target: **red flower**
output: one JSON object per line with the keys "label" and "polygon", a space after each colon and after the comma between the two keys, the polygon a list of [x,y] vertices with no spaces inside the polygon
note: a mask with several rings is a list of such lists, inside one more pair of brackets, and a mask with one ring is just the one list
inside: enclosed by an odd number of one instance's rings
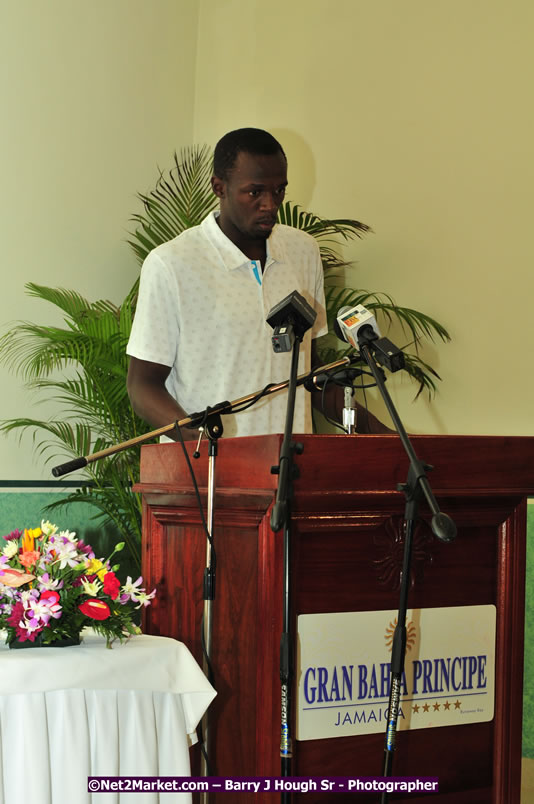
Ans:
{"label": "red flower", "polygon": [[99,620],[106,620],[110,615],[110,610],[108,605],[103,601],[96,599],[89,599],[78,606],[79,610],[86,616],[92,619]]}
{"label": "red flower", "polygon": [[103,585],[103,589],[104,593],[110,596],[112,600],[116,599],[119,593],[120,589],[120,582],[114,573],[110,571],[104,577]]}
{"label": "red flower", "polygon": [[41,601],[47,601],[51,605],[59,603],[60,599],[60,595],[56,592],[52,590],[47,590],[42,592],[39,599]]}

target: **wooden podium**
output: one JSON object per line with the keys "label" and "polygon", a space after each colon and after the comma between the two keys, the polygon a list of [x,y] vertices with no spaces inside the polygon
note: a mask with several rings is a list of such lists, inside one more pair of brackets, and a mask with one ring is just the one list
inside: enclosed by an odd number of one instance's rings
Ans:
{"label": "wooden podium", "polygon": [[[426,503],[421,503],[421,521],[415,533],[409,608],[496,605],[497,617],[494,719],[490,722],[398,732],[394,766],[395,776],[439,776],[440,793],[431,797],[438,802],[512,804],[520,800],[526,510],[526,496],[534,492],[534,437],[416,436],[411,440],[419,458],[435,467],[428,477],[441,509],[453,518],[459,530],[454,543],[439,543],[431,534]],[[214,776],[279,776],[280,716],[279,645],[282,623],[282,534],[271,533],[270,516],[278,479],[269,470],[278,463],[282,435],[221,440],[218,445],[214,536],[217,561],[216,597],[212,609],[212,662],[218,695],[210,709],[210,737]],[[396,435],[341,436],[294,436],[305,448],[295,461],[300,471],[294,485],[292,525],[292,601],[295,614],[396,610],[403,548],[402,533],[404,495],[395,489],[407,479],[408,460]],[[157,598],[145,614],[146,632],[183,640],[201,664],[202,581],[206,557],[206,543],[192,483],[180,444],[144,445],[141,458],[141,483],[135,488],[143,494],[143,574],[147,588],[157,587]],[[296,776],[378,776],[382,774],[384,734],[295,742],[292,773]],[[192,462],[204,505],[206,500],[208,458],[205,443],[199,460]],[[294,796],[307,804],[340,799],[326,792]],[[272,801],[274,796],[239,793],[239,802]],[[344,801],[378,801],[378,796],[345,794]],[[228,802],[227,794],[215,794],[209,801]],[[402,801],[427,801],[429,797],[403,797]]]}

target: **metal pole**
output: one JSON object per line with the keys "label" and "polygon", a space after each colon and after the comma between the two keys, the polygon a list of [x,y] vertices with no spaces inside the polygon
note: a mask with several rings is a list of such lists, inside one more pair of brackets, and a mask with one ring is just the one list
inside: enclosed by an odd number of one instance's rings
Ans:
{"label": "metal pole", "polygon": [[[211,587],[211,582],[204,585],[203,632],[203,641],[204,645],[203,658],[203,670],[208,679],[211,674],[210,662],[212,641],[212,606],[213,598],[206,586]],[[214,513],[215,481],[216,473],[215,469],[216,443],[210,440],[210,449],[208,467],[207,528],[212,539],[214,531]],[[207,710],[202,719],[203,751],[201,757],[201,776],[209,776],[208,760],[210,755],[210,744],[209,715]],[[212,559],[212,547],[211,540],[207,538],[206,547],[206,574],[210,571]],[[208,793],[201,793],[201,801],[205,804],[209,799]]]}

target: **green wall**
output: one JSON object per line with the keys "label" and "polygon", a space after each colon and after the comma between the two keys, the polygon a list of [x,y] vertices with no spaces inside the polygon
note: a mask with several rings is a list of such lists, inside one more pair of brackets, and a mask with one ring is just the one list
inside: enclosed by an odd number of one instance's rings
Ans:
{"label": "green wall", "polygon": [[[107,557],[121,539],[117,531],[110,525],[103,527],[94,519],[99,513],[97,509],[89,504],[80,503],[66,506],[49,512],[45,510],[46,506],[53,502],[61,500],[67,492],[46,490],[38,491],[8,491],[0,488],[0,535],[6,534],[17,528],[39,527],[42,519],[48,520],[58,525],[61,530],[67,529],[74,532],[93,548],[97,557]],[[116,559],[120,564],[119,577],[123,580],[129,575],[134,576],[136,569],[126,549]]]}

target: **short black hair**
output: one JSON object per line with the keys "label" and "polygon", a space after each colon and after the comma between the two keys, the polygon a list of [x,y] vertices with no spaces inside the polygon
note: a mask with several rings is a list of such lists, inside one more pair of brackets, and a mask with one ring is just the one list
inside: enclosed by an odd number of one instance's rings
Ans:
{"label": "short black hair", "polygon": [[267,131],[255,128],[242,128],[227,133],[217,143],[214,150],[213,173],[220,179],[226,181],[230,170],[234,167],[238,154],[242,152],[264,155],[272,155],[280,153],[287,159],[282,147],[278,141]]}

